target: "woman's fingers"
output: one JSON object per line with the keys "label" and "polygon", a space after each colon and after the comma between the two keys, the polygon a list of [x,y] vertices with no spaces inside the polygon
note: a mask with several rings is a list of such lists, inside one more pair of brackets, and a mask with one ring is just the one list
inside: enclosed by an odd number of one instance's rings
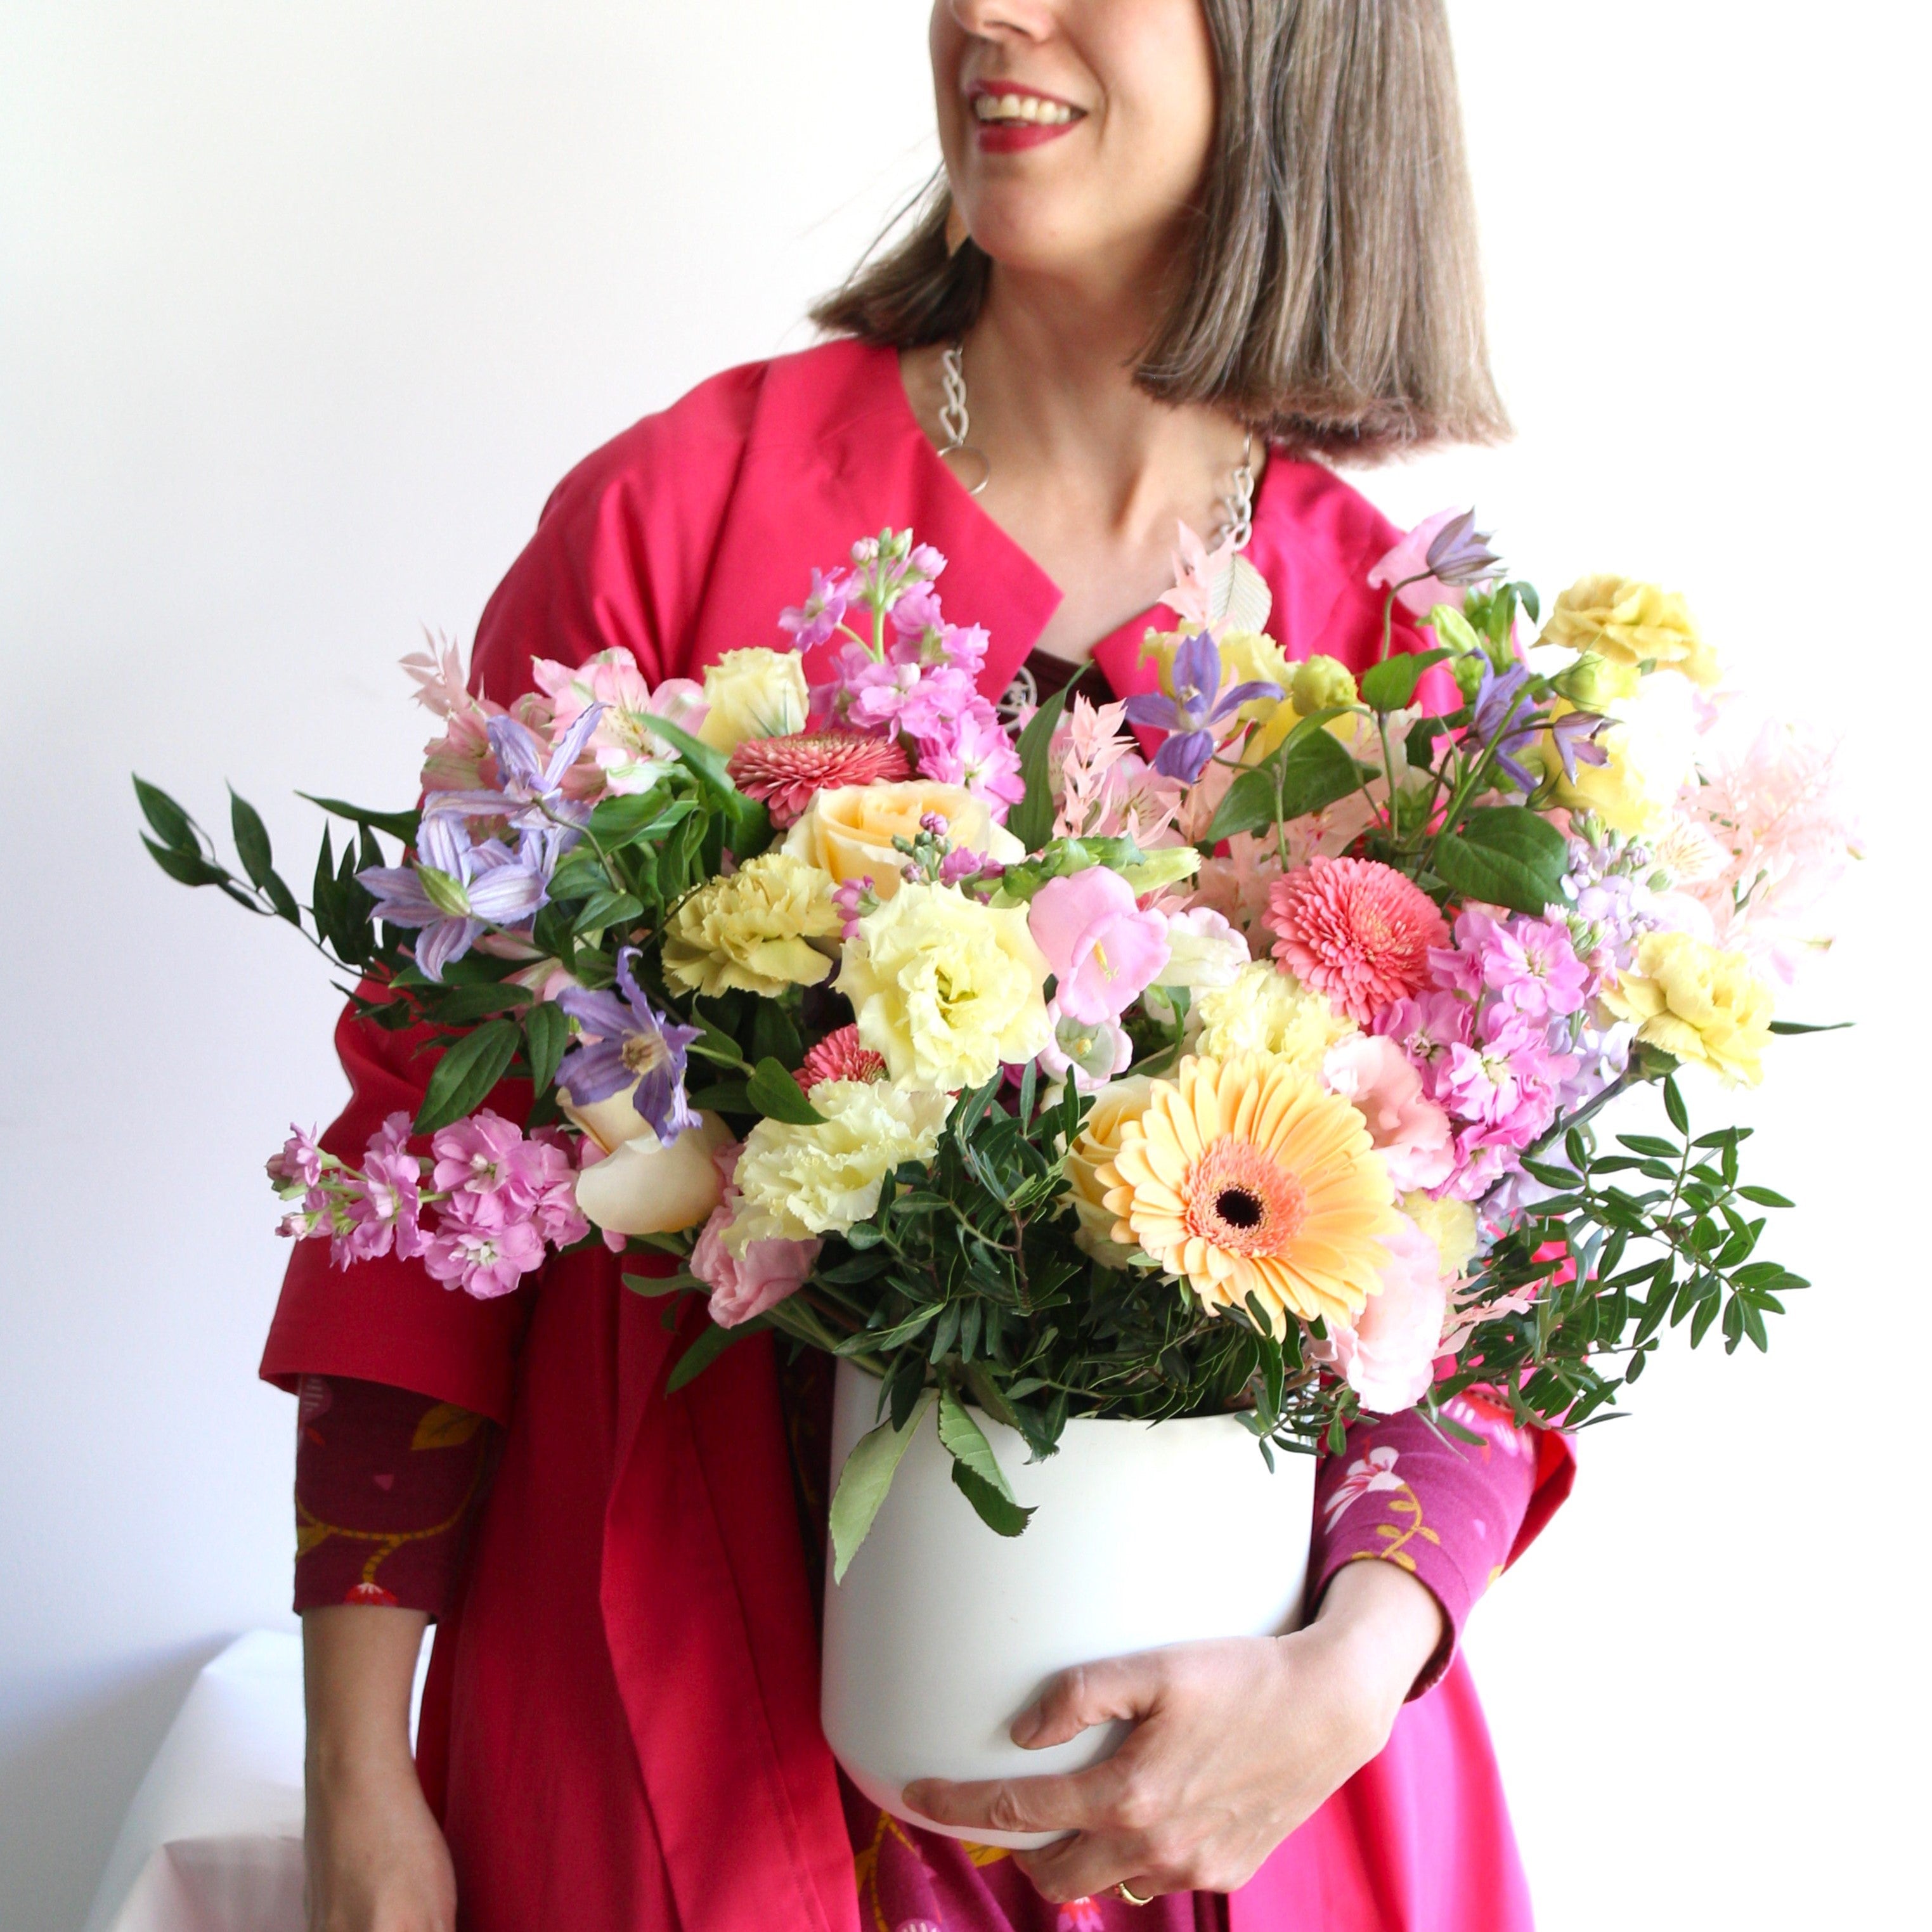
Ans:
{"label": "woman's fingers", "polygon": [[1148,1898],[1180,1887],[1165,1882],[1151,1870],[1148,1852],[1132,1838],[1094,1833],[1084,1833],[1037,1850],[1017,1852],[1015,1858],[1042,1897],[1052,1902],[1064,1904],[1078,1898],[1101,1896],[1124,1880],[1138,1896]]}
{"label": "woman's fingers", "polygon": [[1013,1722],[1010,1733],[1015,1744],[1036,1750],[1068,1742],[1087,1728],[1109,1720],[1139,1719],[1150,1711],[1166,1678],[1161,1652],[1151,1652],[1071,1668],[1055,1676],[1033,1705]]}
{"label": "woman's fingers", "polygon": [[905,1787],[902,1797],[910,1808],[937,1822],[959,1829],[995,1829],[1004,1832],[1080,1832],[1111,1820],[1112,1808],[1118,1802],[1120,1776],[1107,1762],[1076,1774],[958,1783],[936,1779],[920,1780]]}

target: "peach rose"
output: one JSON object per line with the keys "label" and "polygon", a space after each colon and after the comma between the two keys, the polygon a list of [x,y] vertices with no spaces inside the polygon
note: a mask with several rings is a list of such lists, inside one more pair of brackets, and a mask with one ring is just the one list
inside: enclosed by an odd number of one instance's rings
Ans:
{"label": "peach rose", "polygon": [[820,791],[787,836],[784,850],[818,867],[841,884],[870,876],[875,895],[882,901],[893,897],[900,886],[904,856],[892,844],[895,836],[911,840],[920,832],[922,818],[934,814],[946,820],[948,840],[1006,865],[1024,856],[1024,848],[1017,838],[994,821],[984,801],[962,787],[915,780],[904,782],[834,788]]}

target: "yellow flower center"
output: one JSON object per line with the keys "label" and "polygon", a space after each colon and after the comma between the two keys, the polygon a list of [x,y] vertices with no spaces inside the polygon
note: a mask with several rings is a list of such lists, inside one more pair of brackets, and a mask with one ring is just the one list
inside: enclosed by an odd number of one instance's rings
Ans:
{"label": "yellow flower center", "polygon": [[1306,1196],[1298,1178],[1249,1142],[1224,1136],[1211,1144],[1194,1164],[1182,1187],[1187,1232],[1226,1250],[1249,1255],[1268,1255],[1276,1252],[1298,1232],[1306,1215]]}
{"label": "yellow flower center", "polygon": [[661,1035],[655,1034],[633,1034],[626,1040],[620,1054],[626,1071],[640,1076],[649,1073],[668,1061],[670,1055]]}

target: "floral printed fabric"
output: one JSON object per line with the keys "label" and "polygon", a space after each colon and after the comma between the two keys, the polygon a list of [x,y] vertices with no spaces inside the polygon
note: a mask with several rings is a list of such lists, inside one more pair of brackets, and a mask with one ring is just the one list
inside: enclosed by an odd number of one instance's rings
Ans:
{"label": "floral printed fabric", "polygon": [[439,1616],[444,1608],[467,1518],[483,1484],[495,1430],[476,1413],[411,1392],[368,1382],[310,1374],[302,1378],[298,1395],[296,1489],[297,1540],[294,1606],[296,1612],[344,1602],[405,1606]]}
{"label": "floral printed fabric", "polygon": [[1352,1560],[1381,1560],[1397,1564],[1423,1582],[1438,1600],[1450,1627],[1442,1646],[1417,1682],[1412,1696],[1431,1688],[1447,1669],[1472,1607],[1511,1558],[1537,1484],[1540,1451],[1537,1434],[1515,1427],[1506,1407],[1473,1389],[1445,1403],[1444,1414],[1481,1440],[1466,1444],[1437,1430],[1413,1409],[1385,1420],[1365,1420],[1351,1430],[1343,1454],[1325,1459],[1318,1478],[1310,1601],[1314,1604],[1337,1570]]}

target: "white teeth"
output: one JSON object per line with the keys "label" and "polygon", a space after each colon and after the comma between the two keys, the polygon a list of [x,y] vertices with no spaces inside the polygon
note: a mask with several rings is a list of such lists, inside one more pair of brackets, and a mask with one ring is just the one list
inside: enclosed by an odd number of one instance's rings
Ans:
{"label": "white teeth", "polygon": [[1073,118],[1074,110],[1062,104],[1046,100],[1036,96],[1009,94],[999,96],[981,95],[974,98],[973,105],[976,118],[982,123],[1014,122],[1046,125],[1064,125]]}

